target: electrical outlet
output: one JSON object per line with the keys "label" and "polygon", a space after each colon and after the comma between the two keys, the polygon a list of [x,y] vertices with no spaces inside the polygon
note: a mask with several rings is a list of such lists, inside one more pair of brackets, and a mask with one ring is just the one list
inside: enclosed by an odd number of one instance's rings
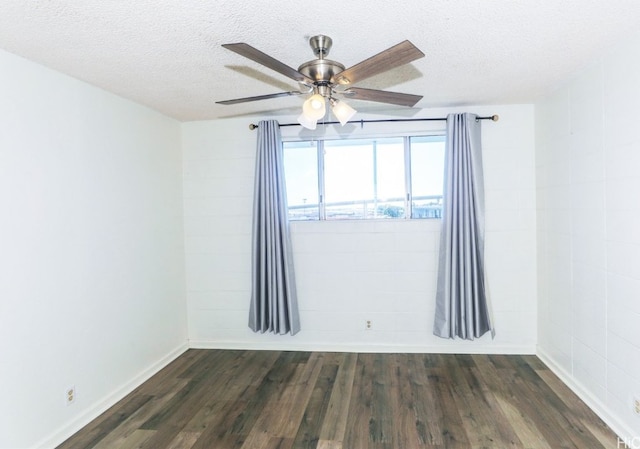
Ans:
{"label": "electrical outlet", "polygon": [[66,389],[65,395],[66,401],[66,405],[70,405],[74,403],[76,398],[76,395],[75,386],[71,386]]}
{"label": "electrical outlet", "polygon": [[372,320],[366,320],[365,323],[365,330],[371,330],[372,328]]}
{"label": "electrical outlet", "polygon": [[636,415],[640,415],[640,399],[636,397],[634,397],[633,400],[633,409]]}

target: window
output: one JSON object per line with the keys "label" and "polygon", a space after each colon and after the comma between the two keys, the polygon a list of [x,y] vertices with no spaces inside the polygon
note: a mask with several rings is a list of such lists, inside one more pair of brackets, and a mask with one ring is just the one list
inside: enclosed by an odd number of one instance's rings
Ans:
{"label": "window", "polygon": [[444,136],[421,136],[372,139],[358,139],[285,142],[283,148],[289,215],[289,220],[319,220],[389,218],[437,218],[441,217],[444,163]]}

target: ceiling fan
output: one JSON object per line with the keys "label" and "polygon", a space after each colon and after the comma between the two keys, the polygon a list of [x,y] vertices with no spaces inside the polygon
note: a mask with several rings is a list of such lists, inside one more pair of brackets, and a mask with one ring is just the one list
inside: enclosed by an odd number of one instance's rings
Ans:
{"label": "ceiling fan", "polygon": [[424,53],[407,40],[389,48],[349,68],[338,62],[326,59],[332,45],[332,39],[321,34],[310,38],[309,43],[317,58],[304,63],[296,70],[253,47],[245,43],[222,44],[222,46],[282,74],[299,83],[301,90],[256,96],[215,102],[219,104],[228,105],[287,96],[313,94],[303,103],[303,112],[298,119],[301,125],[310,129],[315,129],[317,122],[326,114],[326,101],[330,104],[333,112],[343,126],[357,112],[343,101],[339,100],[337,96],[360,100],[372,101],[411,107],[421,100],[422,96],[364,88],[352,87],[353,84],[378,74],[408,63],[425,56]]}

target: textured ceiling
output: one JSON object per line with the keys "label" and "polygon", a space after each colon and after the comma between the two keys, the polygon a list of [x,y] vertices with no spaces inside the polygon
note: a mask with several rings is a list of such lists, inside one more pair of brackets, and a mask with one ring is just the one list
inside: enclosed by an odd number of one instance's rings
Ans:
{"label": "textured ceiling", "polygon": [[[307,38],[320,33],[332,37],[334,44],[329,57],[349,67],[407,38],[425,53],[427,57],[360,82],[357,86],[423,95],[416,108],[487,104],[529,103],[558,85],[613,44],[640,27],[640,0],[487,0],[412,0],[397,2],[378,0],[339,2],[316,7],[307,2],[284,0],[258,0],[241,2],[237,0],[2,0],[0,7],[0,48],[34,61],[150,107],[182,121],[210,119],[251,114],[278,115],[299,112],[302,100],[294,96],[228,106],[216,105],[216,101],[299,89],[294,81],[221,47],[223,43],[246,42],[294,68],[314,57]],[[388,107],[362,100],[353,106],[362,111],[374,112]]]}

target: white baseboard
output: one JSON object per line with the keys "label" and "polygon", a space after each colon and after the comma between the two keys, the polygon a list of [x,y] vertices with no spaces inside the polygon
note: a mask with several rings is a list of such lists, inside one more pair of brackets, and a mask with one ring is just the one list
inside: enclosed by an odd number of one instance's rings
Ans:
{"label": "white baseboard", "polygon": [[215,340],[190,340],[188,347],[198,349],[260,350],[299,351],[334,352],[386,353],[418,353],[451,354],[495,354],[518,355],[533,355],[537,352],[535,346],[525,345],[502,345],[466,344],[462,343],[458,345],[454,344],[425,346],[417,345],[392,345],[370,344],[350,344],[296,343],[232,341]]}
{"label": "white baseboard", "polygon": [[624,440],[631,441],[634,437],[636,442],[638,437],[638,432],[633,430],[620,420],[610,410],[601,400],[591,394],[588,389],[575,380],[573,376],[553,361],[553,358],[538,346],[537,351],[537,355],[550,369],[566,385],[597,415],[610,427],[617,436]]}
{"label": "white baseboard", "polygon": [[42,448],[54,448],[63,442],[131,392],[189,349],[188,345],[186,342],[171,351],[149,367],[141,372],[137,376],[118,388],[91,407],[65,426],[44,439],[33,447]]}

